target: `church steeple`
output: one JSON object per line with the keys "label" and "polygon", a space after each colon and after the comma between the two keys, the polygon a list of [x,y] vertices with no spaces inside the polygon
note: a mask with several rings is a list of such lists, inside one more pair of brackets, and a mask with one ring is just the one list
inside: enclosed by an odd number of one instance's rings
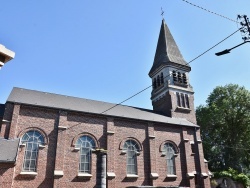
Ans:
{"label": "church steeple", "polygon": [[187,69],[187,71],[190,71],[191,69],[190,67],[184,59],[167,25],[165,22],[165,20],[163,18],[159,36],[153,65],[149,73],[149,75],[152,75],[154,71],[164,66],[170,65]]}
{"label": "church steeple", "polygon": [[188,74],[191,70],[191,68],[184,59],[164,19],[163,18],[162,22],[155,55],[153,65],[148,75],[152,78],[153,91],[152,89],[151,97],[153,108],[156,111],[167,116],[172,117],[185,118],[191,122],[196,123],[195,113],[194,110],[193,95],[194,93],[192,87],[189,82],[189,78]]}

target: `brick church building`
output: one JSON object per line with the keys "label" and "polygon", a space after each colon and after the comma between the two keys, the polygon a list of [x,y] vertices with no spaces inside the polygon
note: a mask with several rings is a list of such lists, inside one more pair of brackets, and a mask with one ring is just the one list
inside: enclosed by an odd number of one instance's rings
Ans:
{"label": "brick church building", "polygon": [[158,42],[153,65],[149,73],[153,85],[151,96],[153,110],[145,109],[123,105],[119,105],[111,109],[115,104],[99,101],[19,88],[13,88],[5,104],[0,105],[0,118],[1,122],[0,133],[0,188],[49,188],[53,187],[58,188],[80,187],[85,188],[102,187],[115,188],[138,187],[169,187],[210,188],[209,172],[204,158],[199,126],[197,125],[194,107],[194,92],[189,79],[191,68],[183,58],[164,20],[162,21]]}

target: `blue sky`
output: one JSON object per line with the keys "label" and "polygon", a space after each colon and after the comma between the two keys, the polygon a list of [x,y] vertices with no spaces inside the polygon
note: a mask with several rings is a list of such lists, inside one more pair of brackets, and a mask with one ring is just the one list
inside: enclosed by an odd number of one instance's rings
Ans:
{"label": "blue sky", "polygon": [[[151,83],[148,73],[152,65],[161,23],[161,6],[165,12],[164,18],[186,61],[188,62],[208,49],[238,29],[237,24],[233,22],[192,6],[181,0],[157,0],[153,1],[145,0],[128,0],[124,1],[110,0],[97,1],[79,0],[70,1],[62,0],[52,0],[34,1],[28,0],[18,1],[10,0],[1,2],[0,12],[1,16],[0,43],[16,52],[16,57],[5,65],[0,71],[0,103],[5,103],[8,96],[13,87],[18,87],[72,96],[109,102],[118,103],[150,85]],[[250,71],[249,52],[250,44],[246,44],[234,50],[230,54],[218,57],[214,53],[234,46],[242,42],[240,31],[212,50],[190,64],[192,68],[190,75],[190,80],[195,92],[195,105],[204,104],[209,94],[216,86],[232,83],[239,84],[250,90],[249,75]],[[238,14],[245,14],[250,18],[250,0],[237,1],[219,0],[189,0],[193,3],[235,20]],[[124,104],[128,105],[152,109],[150,97],[151,89],[149,89]]]}

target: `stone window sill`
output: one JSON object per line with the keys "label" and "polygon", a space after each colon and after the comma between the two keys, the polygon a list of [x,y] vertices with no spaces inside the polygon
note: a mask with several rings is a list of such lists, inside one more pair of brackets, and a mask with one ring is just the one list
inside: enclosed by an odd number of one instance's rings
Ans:
{"label": "stone window sill", "polygon": [[171,174],[167,174],[167,176],[165,177],[170,178],[177,178],[177,175]]}
{"label": "stone window sill", "polygon": [[114,172],[107,172],[107,177],[111,178],[115,178],[116,176]]}
{"label": "stone window sill", "polygon": [[63,176],[64,174],[62,170],[54,170],[54,176]]}
{"label": "stone window sill", "polygon": [[66,130],[68,128],[65,126],[58,126],[58,129]]}
{"label": "stone window sill", "polygon": [[22,175],[33,176],[37,176],[37,172],[23,171],[19,174]]}
{"label": "stone window sill", "polygon": [[153,135],[149,135],[150,140],[151,139],[155,139],[155,136]]}
{"label": "stone window sill", "polygon": [[207,173],[201,173],[202,177],[206,177],[204,178],[208,177],[208,174]]}
{"label": "stone window sill", "polygon": [[193,178],[195,176],[194,173],[187,173],[187,175],[189,178]]}
{"label": "stone window sill", "polygon": [[126,178],[138,178],[140,176],[133,174],[128,174],[127,173]]}
{"label": "stone window sill", "polygon": [[176,110],[184,112],[190,112],[192,110],[190,108],[186,108],[178,106],[177,105]]}
{"label": "stone window sill", "polygon": [[75,151],[80,151],[80,148],[75,147],[74,150]]}
{"label": "stone window sill", "polygon": [[41,149],[45,148],[45,145],[40,145],[39,143],[39,149]]}
{"label": "stone window sill", "polygon": [[151,173],[150,176],[152,179],[155,179],[159,177],[158,173]]}
{"label": "stone window sill", "polygon": [[116,133],[113,131],[107,131],[107,134],[112,135]]}
{"label": "stone window sill", "polygon": [[188,142],[190,140],[187,138],[182,139],[186,142]]}
{"label": "stone window sill", "polygon": [[77,176],[80,178],[91,178],[92,176],[92,174],[84,173],[79,172]]}
{"label": "stone window sill", "polygon": [[126,150],[122,150],[121,153],[121,155],[124,155],[128,152]]}

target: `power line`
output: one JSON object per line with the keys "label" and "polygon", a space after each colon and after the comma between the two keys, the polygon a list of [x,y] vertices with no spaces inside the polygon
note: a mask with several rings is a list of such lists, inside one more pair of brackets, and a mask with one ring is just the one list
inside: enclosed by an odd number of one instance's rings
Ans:
{"label": "power line", "polygon": [[[239,31],[242,28],[240,28],[238,29],[234,32],[219,42],[217,43],[207,50],[190,61],[184,65],[180,65],[179,68],[175,69],[175,71],[178,71],[180,68],[190,64],[191,63],[197,59],[205,54],[209,51],[213,49],[214,47],[218,46],[218,45],[226,40]],[[152,83],[151,85],[138,92],[131,96],[119,103],[118,103],[111,107],[106,110],[105,110],[99,114],[103,114],[108,111],[122,104],[127,101],[143,92],[148,89],[152,87]],[[164,77],[165,78],[166,78],[172,75],[172,73],[171,73]]]}
{"label": "power line", "polygon": [[182,1],[187,3],[193,6],[203,10],[210,13],[218,16],[233,22],[238,23],[237,21],[222,15],[209,10],[200,6],[190,2],[186,0],[182,0]]}

